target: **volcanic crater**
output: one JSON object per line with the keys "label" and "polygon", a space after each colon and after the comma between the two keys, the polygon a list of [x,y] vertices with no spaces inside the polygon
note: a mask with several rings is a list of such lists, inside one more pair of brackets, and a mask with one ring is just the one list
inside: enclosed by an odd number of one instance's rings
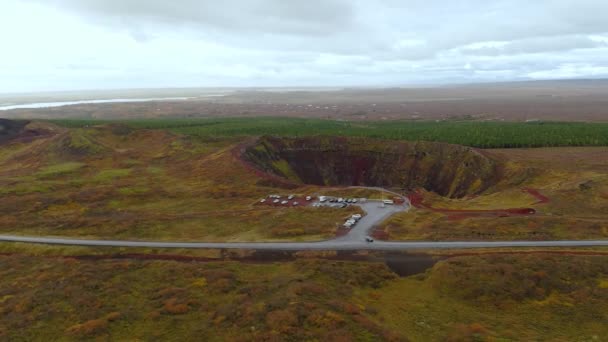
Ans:
{"label": "volcanic crater", "polygon": [[351,137],[313,137],[291,138],[264,136],[242,150],[242,158],[247,162],[263,172],[280,177],[293,183],[327,186],[361,186],[380,187],[397,190],[409,190],[423,188],[449,198],[460,198],[481,193],[499,182],[502,166],[500,162],[470,147],[434,142],[420,142],[391,141]]}

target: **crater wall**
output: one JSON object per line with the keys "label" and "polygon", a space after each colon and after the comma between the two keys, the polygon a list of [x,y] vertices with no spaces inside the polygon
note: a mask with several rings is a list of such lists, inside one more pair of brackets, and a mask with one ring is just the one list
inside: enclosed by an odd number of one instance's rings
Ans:
{"label": "crater wall", "polygon": [[469,147],[433,142],[416,142],[388,141],[365,138],[325,137],[293,138],[282,138],[265,136],[245,149],[242,158],[261,170],[297,183],[331,186],[376,186],[395,189],[413,189],[421,187],[447,197],[458,198],[482,192],[498,182],[501,168],[499,162]]}

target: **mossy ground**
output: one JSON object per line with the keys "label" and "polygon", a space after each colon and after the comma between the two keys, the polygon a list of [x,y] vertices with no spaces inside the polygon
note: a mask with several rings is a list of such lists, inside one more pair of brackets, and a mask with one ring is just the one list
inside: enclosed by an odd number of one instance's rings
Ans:
{"label": "mossy ground", "polygon": [[[551,250],[515,250],[433,251],[442,260],[424,273],[401,278],[368,253],[337,260],[337,252],[302,252],[287,256],[255,259],[249,251],[193,250],[63,247],[2,243],[0,247],[0,339],[12,341],[87,340],[244,340],[371,341],[384,340],[519,341],[523,340],[584,341],[606,340],[608,333],[608,262],[605,249]],[[0,233],[136,239],[225,241],[286,240],[314,240],[331,236],[348,211],[310,208],[280,209],[254,205],[261,197],[271,193],[310,193],[325,191],[310,185],[295,189],[274,188],[237,161],[231,151],[241,140],[232,138],[186,137],[164,132],[107,126],[66,130],[27,142],[16,142],[0,146]],[[451,201],[431,194],[426,198],[433,206],[458,209],[488,209],[528,206],[538,209],[538,215],[526,217],[446,219],[446,215],[418,209],[392,217],[385,226],[393,239],[456,239],[579,238],[603,237],[606,232],[606,149],[493,150],[509,164],[505,181],[479,197]],[[375,198],[379,194],[361,189],[328,189],[328,194]],[[520,189],[533,187],[551,199],[543,205]]]}
{"label": "mossy ground", "polygon": [[[160,130],[135,129],[127,126],[111,125],[83,128],[61,129],[46,124],[53,133],[33,140],[7,143],[0,146],[0,233],[134,239],[226,241],[317,240],[331,238],[349,210],[306,208],[274,208],[255,205],[262,197],[272,193],[324,194],[341,196],[379,198],[381,194],[372,190],[323,188],[305,185],[295,189],[278,188],[242,164],[232,151],[243,139],[182,136]],[[395,240],[518,239],[608,238],[608,161],[606,148],[540,148],[533,149],[485,150],[506,165],[500,182],[477,197],[451,200],[428,192],[424,200],[438,208],[477,210],[531,207],[537,210],[537,215],[523,217],[465,217],[455,220],[445,215],[421,209],[395,215],[380,226]],[[527,187],[537,189],[551,200],[547,203],[537,203],[538,199],[521,190]],[[326,144],[332,139],[323,138]]]}
{"label": "mossy ground", "polygon": [[[608,237],[608,148],[543,148],[537,149],[491,150],[487,152],[509,161],[503,180],[489,191],[477,197],[460,199],[450,199],[426,192],[423,201],[434,208],[453,210],[491,210],[513,208],[534,208],[537,214],[526,216],[503,217],[489,216],[465,216],[458,217],[457,213],[443,213],[421,208],[413,208],[407,213],[399,213],[388,219],[380,228],[388,233],[390,239],[397,240],[492,240],[535,239],[539,240],[568,239],[603,239]],[[524,190],[531,187],[548,198],[548,202],[542,203],[535,197]]]}
{"label": "mossy ground", "polygon": [[[414,341],[447,340],[453,341],[602,340],[607,337],[608,273],[606,250],[584,250],[591,255],[569,254],[568,250],[536,251],[532,254],[486,254],[457,255],[459,250],[441,254],[442,260],[423,273],[400,278],[383,263],[364,258],[358,261],[333,260],[334,253],[313,253],[274,263],[272,258],[256,260],[247,257],[247,253],[229,255],[220,251],[126,250],[111,248],[54,247],[3,243],[0,247],[0,339],[13,341],[84,340],[171,340],[247,341],[268,340]],[[200,258],[196,260],[157,260],[166,253]],[[104,258],[123,254],[124,258]]]}
{"label": "mossy ground", "polygon": [[233,139],[204,139],[179,136],[161,131],[135,130],[115,125],[71,129],[26,143],[18,142],[0,145],[0,156],[0,233],[134,239],[227,241],[322,240],[334,236],[337,226],[351,210],[299,208],[275,208],[255,205],[260,199],[272,193],[290,194],[316,190],[309,187],[298,189],[278,189],[258,184],[260,180],[233,155],[232,150],[238,142]]}

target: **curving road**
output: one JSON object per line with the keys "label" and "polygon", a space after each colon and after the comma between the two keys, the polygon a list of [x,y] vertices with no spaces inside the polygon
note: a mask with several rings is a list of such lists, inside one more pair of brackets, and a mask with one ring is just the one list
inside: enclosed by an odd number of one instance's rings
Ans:
{"label": "curving road", "polygon": [[80,246],[127,247],[152,248],[216,249],[284,250],[292,251],[305,250],[401,250],[424,249],[458,249],[481,248],[528,247],[591,247],[608,246],[608,240],[569,240],[547,241],[422,241],[400,242],[377,241],[369,243],[365,239],[374,226],[395,213],[408,210],[410,205],[406,198],[406,203],[402,205],[393,205],[381,206],[380,201],[369,201],[358,204],[367,214],[351,229],[347,235],[330,240],[313,242],[233,242],[229,243],[191,242],[174,242],[111,240],[79,239],[43,237],[31,237],[11,235],[0,235],[0,241],[57,245]]}

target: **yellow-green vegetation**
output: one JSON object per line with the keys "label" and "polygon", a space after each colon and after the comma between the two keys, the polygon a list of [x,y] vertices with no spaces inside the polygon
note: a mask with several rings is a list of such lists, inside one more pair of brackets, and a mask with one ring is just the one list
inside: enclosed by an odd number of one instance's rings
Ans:
{"label": "yellow-green vegetation", "polygon": [[603,340],[608,334],[607,316],[608,300],[608,289],[600,286],[608,271],[606,256],[586,256],[552,255],[542,253],[530,255],[486,255],[450,258],[437,264],[425,274],[395,280],[378,289],[368,289],[358,292],[356,304],[375,308],[378,313],[374,320],[391,329],[406,332],[410,339],[416,341],[439,340],[462,341],[522,341],[551,340],[567,341],[578,340]]}
{"label": "yellow-green vegetation", "polygon": [[[226,255],[217,251],[158,251],[135,249],[30,246],[23,244],[2,244],[0,250],[0,315],[0,340],[166,340],[249,341],[268,340],[415,341],[446,340],[450,341],[601,340],[608,334],[608,285],[608,257],[605,250],[587,250],[591,255],[580,255],[561,250],[528,254],[484,254],[465,256],[443,255],[441,261],[422,273],[400,278],[381,261],[386,258],[381,254],[371,255],[359,261],[335,260],[336,254],[286,255],[281,253]],[[418,255],[392,254],[391,260],[422,257]]]}
{"label": "yellow-green vegetation", "polygon": [[[322,194],[352,197],[379,198],[380,192],[363,189],[325,189],[303,184],[297,189],[281,189],[241,163],[232,151],[243,139],[182,136],[159,130],[138,129],[119,124],[68,129],[37,122],[36,130],[47,129],[49,133],[30,141],[10,141],[0,146],[0,233],[135,239],[227,241],[318,240],[332,238],[337,227],[352,210],[309,208],[275,208],[257,204],[260,199],[271,193]],[[458,217],[425,209],[416,209],[393,216],[381,226],[392,240],[517,239],[583,239],[608,237],[608,173],[608,151],[604,148],[542,148],[536,149],[487,150],[482,153],[504,165],[498,178],[488,174],[494,184],[479,196],[449,199],[432,193],[425,193],[425,202],[436,208],[464,210],[490,210],[510,208],[531,207],[537,209],[537,215],[523,217],[467,216]],[[421,153],[421,170],[431,170],[424,154],[439,147],[435,145],[418,144],[413,147],[391,145],[388,152]],[[294,149],[301,142],[317,144],[319,149],[333,151],[332,142],[343,144],[345,140],[322,137],[315,141],[287,139],[277,142]],[[356,151],[384,151],[387,142],[355,138]],[[446,181],[440,172],[437,182],[428,175],[428,186],[446,184],[444,193],[454,193],[453,184],[460,183],[463,176],[459,170],[452,181]],[[454,150],[469,157],[464,165],[494,165],[483,156],[465,149]],[[275,160],[275,167],[297,182],[299,177],[284,160]],[[536,189],[551,200],[539,205],[538,199],[521,189],[528,187]],[[461,193],[479,189],[473,177],[469,177]],[[394,180],[402,179],[404,170],[398,172],[386,165],[374,172],[388,169]],[[437,152],[453,162],[455,157],[447,150]],[[346,178],[352,168],[342,166]],[[413,181],[421,177],[409,175]]]}
{"label": "yellow-green vegetation", "polygon": [[134,239],[228,241],[320,240],[332,237],[344,217],[357,209],[303,208],[274,208],[270,206],[257,205],[260,199],[271,193],[290,193],[311,194],[319,189],[308,187],[297,189],[279,189],[261,184],[258,176],[242,164],[232,152],[239,141],[229,138],[216,139],[187,137],[157,130],[134,129],[123,125],[108,125],[65,130],[46,124],[49,133],[27,142],[15,141],[0,145],[0,229],[0,233]]}
{"label": "yellow-green vegetation", "polygon": [[[458,199],[450,199],[428,192],[424,193],[424,203],[435,209],[457,210],[452,212],[422,208],[414,208],[407,213],[399,213],[385,221],[381,228],[388,232],[390,240],[440,240],[485,239],[510,240],[517,239],[601,239],[608,238],[608,148],[543,148],[536,149],[492,150],[485,152],[506,161],[505,175],[496,186],[478,197]],[[514,216],[477,213],[470,214],[466,211],[508,209],[510,208],[532,208],[536,210],[536,214],[529,216]],[[548,199],[545,203],[525,190],[529,188],[536,190]]]}
{"label": "yellow-green vegetation", "polygon": [[36,176],[40,178],[51,178],[63,175],[66,175],[76,171],[81,168],[86,164],[78,162],[67,162],[63,163],[57,164],[42,168],[39,172],[36,173]]}

